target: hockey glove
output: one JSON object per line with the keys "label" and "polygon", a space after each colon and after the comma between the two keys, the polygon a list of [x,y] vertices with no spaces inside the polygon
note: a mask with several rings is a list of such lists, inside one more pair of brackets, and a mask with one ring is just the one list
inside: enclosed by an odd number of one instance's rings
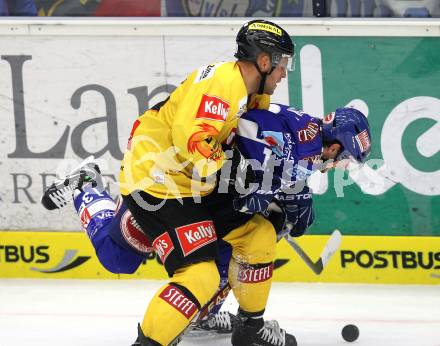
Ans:
{"label": "hockey glove", "polygon": [[290,236],[295,237],[303,235],[307,229],[313,224],[314,218],[314,214],[312,202],[312,192],[306,185],[301,192],[296,194],[287,194],[283,192],[278,193],[275,198],[277,204],[285,214],[285,223],[283,226],[283,232],[287,233],[288,230]]}
{"label": "hockey glove", "polygon": [[274,198],[275,194],[270,191],[266,192],[261,190],[258,190],[254,192],[244,196],[240,196],[235,198],[233,202],[234,209],[241,212],[249,214],[262,213],[266,212],[267,208]]}

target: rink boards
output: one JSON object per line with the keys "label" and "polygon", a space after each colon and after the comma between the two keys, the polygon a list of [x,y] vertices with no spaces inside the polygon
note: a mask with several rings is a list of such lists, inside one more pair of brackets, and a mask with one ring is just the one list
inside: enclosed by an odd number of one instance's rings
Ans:
{"label": "rink boards", "polygon": [[[290,246],[283,239],[278,245],[274,274],[275,281],[290,282],[365,283],[422,284],[440,284],[440,237],[392,236],[343,236],[341,247],[333,257],[320,275],[314,274]],[[80,232],[0,232],[0,278],[64,278],[103,279],[166,279],[166,272],[153,253],[133,275],[119,275],[110,273],[101,266],[86,235]],[[328,238],[323,235],[307,235],[297,239],[300,246],[313,260],[317,260]]]}

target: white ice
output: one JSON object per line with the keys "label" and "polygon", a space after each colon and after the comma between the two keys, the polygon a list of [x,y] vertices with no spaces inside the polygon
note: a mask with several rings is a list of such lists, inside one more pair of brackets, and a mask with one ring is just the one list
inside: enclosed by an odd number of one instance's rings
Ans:
{"label": "white ice", "polygon": [[[440,286],[349,285],[329,284],[286,284],[274,283],[265,315],[266,319],[277,319],[281,326],[296,336],[299,346],[318,346],[349,345],[341,339],[340,331],[345,324],[354,323],[360,328],[360,337],[352,346],[440,346]],[[43,346],[129,346],[136,336],[137,322],[141,320],[149,299],[162,283],[158,281],[138,281],[44,280],[0,279],[0,346],[18,346],[22,345]],[[230,345],[228,336],[186,337],[181,346],[198,345]],[[237,306],[231,294],[223,308],[235,311]]]}

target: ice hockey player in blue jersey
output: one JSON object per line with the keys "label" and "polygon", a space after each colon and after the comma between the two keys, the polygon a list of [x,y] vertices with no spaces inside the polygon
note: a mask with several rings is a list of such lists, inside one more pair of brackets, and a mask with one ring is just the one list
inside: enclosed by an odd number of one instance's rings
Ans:
{"label": "ice hockey player in blue jersey", "polygon": [[265,212],[271,202],[277,203],[295,225],[293,235],[300,236],[313,221],[312,194],[306,184],[306,179],[315,171],[326,171],[344,160],[361,164],[367,160],[371,149],[370,130],[367,118],[359,111],[353,108],[340,108],[321,119],[307,114],[302,111],[281,104],[271,104],[269,110],[250,110],[240,118],[237,134],[237,147],[242,154],[251,164],[257,178],[255,183],[245,189],[235,186],[237,190],[242,192],[234,201],[235,208],[243,212],[252,213]]}

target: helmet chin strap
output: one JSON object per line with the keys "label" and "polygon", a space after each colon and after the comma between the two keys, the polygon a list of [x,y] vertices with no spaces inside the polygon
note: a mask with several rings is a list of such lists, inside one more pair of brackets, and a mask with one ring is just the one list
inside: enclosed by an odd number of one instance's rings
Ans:
{"label": "helmet chin strap", "polygon": [[259,88],[257,94],[261,94],[260,95],[264,93],[265,81],[266,83],[267,76],[271,74],[275,68],[275,67],[272,66],[269,72],[262,72],[260,68],[259,67],[257,62],[254,62],[254,64],[261,77],[260,82]]}

